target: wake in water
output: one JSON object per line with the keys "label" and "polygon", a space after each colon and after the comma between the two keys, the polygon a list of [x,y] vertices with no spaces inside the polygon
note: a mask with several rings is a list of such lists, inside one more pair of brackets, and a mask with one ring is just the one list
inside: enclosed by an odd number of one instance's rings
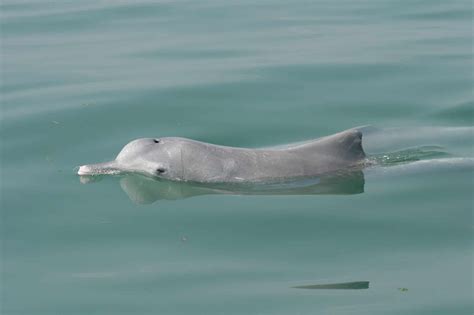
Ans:
{"label": "wake in water", "polygon": [[368,152],[377,152],[368,155],[367,164],[368,168],[364,173],[377,174],[385,174],[389,173],[399,174],[442,171],[448,169],[468,169],[473,170],[474,166],[474,160],[471,150],[465,150],[472,147],[474,128],[470,127],[431,127],[378,129],[373,127],[364,127],[364,146]]}
{"label": "wake in water", "polygon": [[392,166],[409,163],[422,160],[435,159],[440,159],[452,157],[452,155],[447,152],[443,151],[443,148],[439,146],[423,146],[421,147],[409,148],[402,150],[391,152],[373,155],[368,158],[370,164],[382,166]]}

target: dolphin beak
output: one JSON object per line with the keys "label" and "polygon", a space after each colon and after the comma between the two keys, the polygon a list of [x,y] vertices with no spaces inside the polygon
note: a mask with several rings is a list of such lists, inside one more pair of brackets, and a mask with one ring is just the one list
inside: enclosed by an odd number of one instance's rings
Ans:
{"label": "dolphin beak", "polygon": [[111,161],[109,162],[99,163],[95,164],[85,165],[80,166],[78,171],[77,174],[81,176],[88,175],[114,174],[116,174],[120,172],[120,170],[118,169],[116,161]]}

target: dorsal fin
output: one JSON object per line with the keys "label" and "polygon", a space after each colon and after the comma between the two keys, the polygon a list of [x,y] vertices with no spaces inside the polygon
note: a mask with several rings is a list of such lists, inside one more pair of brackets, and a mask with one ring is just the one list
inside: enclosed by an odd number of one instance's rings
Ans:
{"label": "dorsal fin", "polygon": [[315,152],[327,155],[332,155],[341,159],[348,160],[356,160],[365,158],[365,153],[362,146],[362,132],[357,129],[350,129],[335,134],[317,139],[292,148],[292,150],[306,150],[308,149],[315,150]]}

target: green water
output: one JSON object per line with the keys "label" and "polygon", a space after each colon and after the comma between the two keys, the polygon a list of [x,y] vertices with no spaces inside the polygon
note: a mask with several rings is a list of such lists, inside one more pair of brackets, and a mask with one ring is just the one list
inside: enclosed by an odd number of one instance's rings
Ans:
{"label": "green water", "polygon": [[[0,4],[1,58],[1,314],[292,314],[473,314],[473,155],[472,34],[472,5],[470,1],[381,1],[373,0],[339,1],[65,1],[5,0]],[[84,185],[74,171],[78,165],[112,159],[126,142],[139,137],[181,136],[218,144],[248,147],[272,146],[311,139],[360,125],[365,126],[363,144],[372,161],[363,173],[343,181],[317,181],[298,187],[270,187],[270,194],[261,187],[245,195],[218,192],[170,183],[151,183],[145,178],[106,177]]]}

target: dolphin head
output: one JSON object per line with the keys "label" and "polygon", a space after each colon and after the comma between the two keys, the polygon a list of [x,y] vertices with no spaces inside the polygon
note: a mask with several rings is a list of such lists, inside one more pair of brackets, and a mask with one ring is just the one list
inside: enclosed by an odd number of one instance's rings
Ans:
{"label": "dolphin head", "polygon": [[136,173],[140,173],[149,176],[170,179],[178,179],[182,168],[181,149],[180,142],[169,138],[158,139],[154,138],[140,138],[132,141],[125,145],[117,156],[115,160],[107,162],[80,166],[78,171],[78,175],[118,174],[131,172]]}

